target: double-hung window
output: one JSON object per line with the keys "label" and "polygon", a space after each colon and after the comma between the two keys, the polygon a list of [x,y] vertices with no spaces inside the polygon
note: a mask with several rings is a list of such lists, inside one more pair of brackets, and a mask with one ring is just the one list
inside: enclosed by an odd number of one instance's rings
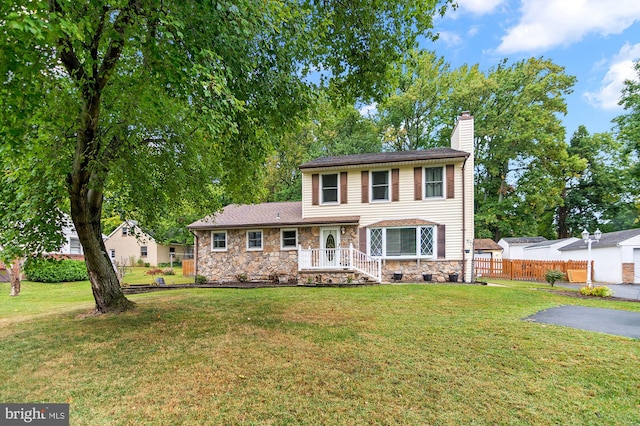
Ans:
{"label": "double-hung window", "polygon": [[297,248],[297,229],[283,229],[281,232],[281,249],[293,249]]}
{"label": "double-hung window", "polygon": [[435,240],[434,226],[423,226],[421,227],[405,227],[373,228],[369,230],[369,253],[371,256],[384,258],[429,258],[434,256]]}
{"label": "double-hung window", "polygon": [[338,203],[338,174],[336,173],[334,174],[327,174],[321,175],[321,191],[322,203]]}
{"label": "double-hung window", "polygon": [[227,251],[227,235],[226,231],[212,231],[212,251]]}
{"label": "double-hung window", "polygon": [[141,246],[141,252],[140,257],[144,258],[147,257],[148,253],[148,247],[146,246]]}
{"label": "double-hung window", "polygon": [[389,201],[389,181],[390,183],[389,175],[389,171],[371,171],[371,201]]}
{"label": "double-hung window", "polygon": [[424,198],[442,198],[444,195],[444,167],[426,167],[424,170],[424,179],[425,177],[424,186]]}
{"label": "double-hung window", "polygon": [[261,230],[252,230],[247,232],[247,250],[262,250],[263,246],[263,234]]}
{"label": "double-hung window", "polygon": [[70,247],[70,254],[82,254],[82,247],[78,238],[73,238],[73,237],[69,239]]}

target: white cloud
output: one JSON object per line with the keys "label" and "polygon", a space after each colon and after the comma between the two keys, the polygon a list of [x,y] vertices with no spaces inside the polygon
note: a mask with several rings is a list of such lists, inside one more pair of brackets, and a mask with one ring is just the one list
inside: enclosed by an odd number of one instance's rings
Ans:
{"label": "white cloud", "polygon": [[374,103],[366,105],[361,106],[359,109],[360,114],[364,117],[368,117],[375,114],[377,111],[377,104],[375,101]]}
{"label": "white cloud", "polygon": [[475,14],[480,15],[487,14],[493,12],[498,6],[502,4],[506,0],[460,0],[458,3],[461,9],[467,10]]}
{"label": "white cloud", "polygon": [[607,35],[620,33],[640,19],[640,1],[636,0],[521,0],[521,15],[519,23],[508,30],[496,52],[500,54],[508,54],[520,52],[541,52],[557,46],[564,46],[580,40],[587,35],[592,34]]}
{"label": "white cloud", "polygon": [[622,109],[618,104],[624,84],[624,80],[633,80],[637,79],[637,75],[634,69],[634,62],[640,59],[640,43],[633,45],[625,44],[611,61],[607,72],[601,83],[599,90],[595,92],[586,92],[582,95],[589,103],[597,107],[607,110]]}
{"label": "white cloud", "polygon": [[480,27],[476,25],[469,27],[469,29],[467,31],[467,36],[469,37],[473,37],[479,33],[480,29]]}
{"label": "white cloud", "polygon": [[443,41],[448,47],[460,45],[462,41],[462,39],[457,33],[446,31],[442,31],[440,32],[439,33],[439,40]]}

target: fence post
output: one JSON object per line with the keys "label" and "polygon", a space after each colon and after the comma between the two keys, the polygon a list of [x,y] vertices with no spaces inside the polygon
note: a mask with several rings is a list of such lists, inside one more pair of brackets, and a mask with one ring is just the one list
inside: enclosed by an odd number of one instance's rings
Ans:
{"label": "fence post", "polygon": [[353,261],[354,253],[353,243],[351,242],[349,246],[349,268],[352,269],[353,269],[354,265],[354,259]]}

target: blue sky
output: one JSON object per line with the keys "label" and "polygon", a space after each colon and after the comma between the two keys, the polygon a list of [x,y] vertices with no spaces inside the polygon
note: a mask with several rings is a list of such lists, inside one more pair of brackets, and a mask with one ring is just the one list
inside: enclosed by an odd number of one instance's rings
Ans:
{"label": "blue sky", "polygon": [[590,133],[604,132],[612,129],[611,119],[624,112],[617,104],[624,79],[637,79],[632,67],[635,60],[640,59],[640,0],[458,0],[459,9],[448,11],[444,18],[435,19],[434,25],[441,38],[434,43],[426,43],[423,47],[436,52],[454,67],[466,64],[479,64],[484,71],[498,64],[501,59],[508,58],[510,63],[531,57],[544,57],[565,68],[565,72],[578,78],[573,93],[567,97],[568,114],[562,118],[566,128],[568,140],[579,125],[584,124]]}

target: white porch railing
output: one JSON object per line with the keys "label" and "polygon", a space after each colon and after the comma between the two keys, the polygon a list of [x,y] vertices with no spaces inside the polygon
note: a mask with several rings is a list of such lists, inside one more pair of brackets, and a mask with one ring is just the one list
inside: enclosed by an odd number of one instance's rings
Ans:
{"label": "white porch railing", "polygon": [[352,244],[349,248],[321,249],[303,249],[299,244],[298,251],[298,271],[313,270],[346,271],[357,271],[374,279],[378,282],[381,282],[382,271],[381,270],[381,260],[373,258],[364,253],[354,249]]}

